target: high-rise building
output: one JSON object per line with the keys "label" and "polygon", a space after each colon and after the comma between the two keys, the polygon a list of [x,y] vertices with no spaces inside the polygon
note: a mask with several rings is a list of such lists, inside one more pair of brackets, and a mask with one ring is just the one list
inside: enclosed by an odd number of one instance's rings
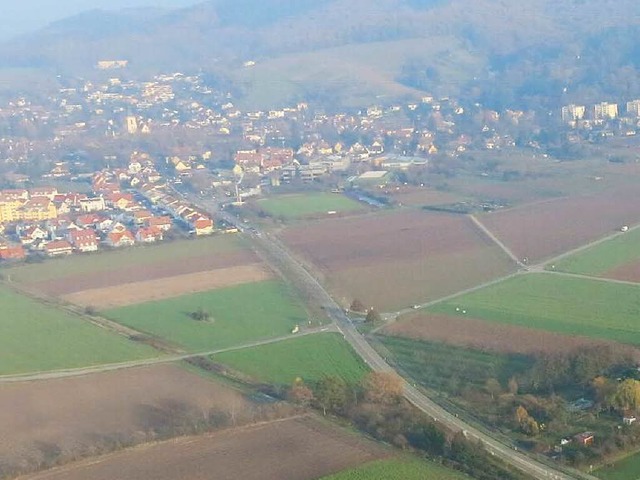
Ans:
{"label": "high-rise building", "polygon": [[614,103],[602,102],[595,105],[594,108],[594,118],[597,120],[602,120],[613,119],[617,118],[618,114],[618,105]]}
{"label": "high-rise building", "polygon": [[585,105],[580,105],[570,104],[562,107],[562,120],[565,122],[570,122],[583,119],[586,111]]}
{"label": "high-rise building", "polygon": [[631,116],[640,117],[640,99],[638,99],[627,102],[626,107],[627,114]]}
{"label": "high-rise building", "polygon": [[136,118],[133,116],[127,116],[125,120],[127,133],[131,134],[135,134],[138,130],[138,126]]}

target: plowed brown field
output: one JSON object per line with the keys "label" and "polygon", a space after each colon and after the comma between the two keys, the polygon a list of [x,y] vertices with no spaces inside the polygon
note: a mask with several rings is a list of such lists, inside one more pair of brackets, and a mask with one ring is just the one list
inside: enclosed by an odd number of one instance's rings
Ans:
{"label": "plowed brown field", "polygon": [[62,296],[65,301],[83,306],[90,306],[100,309],[113,308],[200,292],[231,286],[267,280],[271,277],[271,273],[261,264],[253,264],[212,270],[139,282],[128,283],[102,288],[97,288],[76,292]]}
{"label": "plowed brown field", "polygon": [[[406,316],[385,328],[382,333],[387,335],[403,337],[419,340],[447,343],[458,346],[504,353],[532,354],[541,353],[555,353],[567,351],[579,346],[602,345],[608,342],[577,336],[568,336],[532,329],[483,321],[478,319],[432,314],[415,313]],[[632,347],[615,344],[617,350],[625,349],[631,354],[638,357],[638,351]]]}
{"label": "plowed brown field", "polygon": [[553,257],[602,237],[619,229],[621,225],[638,223],[640,219],[640,187],[633,187],[591,196],[570,197],[532,204],[480,216],[479,220],[515,253],[521,259],[527,257],[530,263],[536,263]]}
{"label": "plowed brown field", "polygon": [[34,466],[53,457],[67,459],[79,453],[100,451],[120,441],[144,441],[151,431],[165,428],[173,422],[181,422],[183,416],[196,415],[200,418],[212,411],[227,412],[235,411],[238,416],[245,415],[254,407],[239,392],[172,365],[163,365],[63,379],[0,385],[0,471],[9,472]]}
{"label": "plowed brown field", "polygon": [[27,283],[28,288],[53,296],[61,296],[84,290],[115,286],[121,284],[147,281],[161,278],[170,277],[241,265],[253,264],[259,261],[253,252],[247,251],[205,255],[174,260],[169,259],[145,266],[135,265],[97,273],[84,273],[38,282]]}
{"label": "plowed brown field", "polygon": [[459,215],[449,215],[414,211],[327,220],[285,230],[283,241],[322,273],[337,297],[348,305],[354,297],[380,310],[399,309],[459,291],[504,275],[515,269],[508,257],[474,226],[469,218]]}
{"label": "plowed brown field", "polygon": [[235,430],[197,437],[180,438],[172,441],[146,445],[29,477],[32,480],[112,480],[116,479],[193,480],[262,480],[267,479],[312,480],[386,455],[385,450],[377,445],[350,433],[346,433],[310,417],[304,417],[273,422]]}
{"label": "plowed brown field", "polygon": [[640,283],[640,259],[620,266],[613,269],[600,275],[605,278],[609,278],[613,279],[633,282]]}

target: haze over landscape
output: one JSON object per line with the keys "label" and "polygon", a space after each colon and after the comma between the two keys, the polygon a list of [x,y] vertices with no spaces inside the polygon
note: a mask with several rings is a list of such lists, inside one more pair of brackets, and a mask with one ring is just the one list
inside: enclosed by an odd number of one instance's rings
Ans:
{"label": "haze over landscape", "polygon": [[31,1],[6,6],[0,29],[0,477],[28,479],[134,479],[459,480],[629,480],[640,478],[640,126],[640,3],[630,0],[187,0]]}

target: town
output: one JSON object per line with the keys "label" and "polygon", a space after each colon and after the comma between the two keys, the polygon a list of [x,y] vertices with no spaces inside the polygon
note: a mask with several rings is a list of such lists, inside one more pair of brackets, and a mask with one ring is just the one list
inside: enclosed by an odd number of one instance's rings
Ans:
{"label": "town", "polygon": [[[240,205],[244,200],[278,190],[315,184],[331,190],[357,189],[361,185],[375,185],[384,190],[387,185],[428,184],[428,172],[440,171],[450,175],[477,152],[520,151],[534,158],[571,156],[577,146],[596,144],[610,137],[633,138],[640,123],[640,100],[629,100],[621,116],[617,104],[604,102],[589,106],[570,104],[548,113],[507,109],[500,112],[477,105],[461,105],[455,98],[425,96],[413,102],[371,106],[363,110],[330,113],[303,103],[268,111],[241,111],[229,93],[208,87],[203,76],[177,73],[158,75],[145,82],[126,78],[127,61],[106,60],[98,62],[94,80],[60,79],[66,86],[47,96],[17,98],[0,107],[0,170],[2,174],[0,198],[0,260],[13,261],[42,256],[60,256],[162,241],[181,235],[209,235],[216,229],[212,218],[187,200],[177,191],[184,188]],[[508,177],[513,171],[496,172],[496,162],[484,161],[477,166],[476,175]],[[539,133],[550,126],[562,134],[544,144]]]}

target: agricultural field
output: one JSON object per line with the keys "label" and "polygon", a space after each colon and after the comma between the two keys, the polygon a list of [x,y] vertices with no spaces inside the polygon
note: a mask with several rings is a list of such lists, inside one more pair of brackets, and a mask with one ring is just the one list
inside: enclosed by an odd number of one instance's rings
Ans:
{"label": "agricultural field", "polygon": [[[191,352],[203,352],[223,348],[261,339],[286,335],[297,325],[306,324],[308,320],[305,310],[289,289],[275,279],[261,282],[251,283],[229,287],[162,300],[143,303],[104,311],[103,315],[136,330],[155,336]],[[198,320],[191,317],[191,313],[204,311],[210,318]]]}
{"label": "agricultural field", "polygon": [[196,419],[200,420],[214,412],[235,412],[238,419],[252,417],[256,406],[237,391],[173,365],[156,366],[121,370],[71,378],[0,384],[0,456],[3,460],[0,469],[0,475],[27,469],[43,464],[54,464],[58,461],[72,460],[83,454],[97,454],[111,450],[121,444],[139,443],[156,438],[158,433],[170,433],[181,426]]}
{"label": "agricultural field", "polygon": [[116,363],[153,357],[159,354],[149,347],[135,343],[121,336],[109,332],[90,323],[81,317],[42,303],[4,287],[0,287],[0,295],[2,335],[0,335],[0,374],[12,374],[84,367],[110,363]]}
{"label": "agricultural field", "polygon": [[355,468],[322,478],[321,480],[424,480],[461,480],[470,478],[467,476],[433,463],[413,458],[393,458],[374,461]]}
{"label": "agricultural field", "polygon": [[218,268],[206,271],[131,283],[125,283],[108,287],[83,290],[61,296],[62,300],[78,305],[98,309],[106,309],[138,304],[156,300],[178,297],[184,295],[268,280],[272,277],[271,272],[258,263],[225,268]]}
{"label": "agricultural field", "polygon": [[520,354],[504,354],[454,346],[438,342],[420,341],[396,337],[377,336],[377,338],[395,361],[413,378],[427,387],[442,391],[449,391],[454,390],[461,385],[468,385],[482,389],[489,378],[497,379],[505,386],[511,377],[527,370],[532,364],[531,358]]}
{"label": "agricultural field", "polygon": [[640,479],[640,454],[636,453],[636,454],[626,457],[616,462],[611,466],[604,466],[592,473],[601,480],[636,480]]}
{"label": "agricultural field", "polygon": [[229,235],[171,242],[148,246],[141,246],[86,255],[78,255],[66,258],[48,260],[43,263],[24,265],[4,270],[3,274],[12,281],[38,293],[54,296],[66,295],[85,290],[109,287],[126,283],[133,283],[241,265],[254,264],[259,262],[240,237]]}
{"label": "agricultural field", "polygon": [[496,323],[549,331],[569,336],[580,335],[593,338],[635,345],[640,345],[640,330],[637,325],[637,319],[640,312],[640,285],[610,283],[600,280],[571,277],[560,274],[539,273],[522,275],[434,306],[427,310],[431,313],[443,315],[474,318]]}
{"label": "agricultural field", "polygon": [[309,217],[325,216],[331,211],[338,215],[357,211],[361,211],[365,209],[363,205],[341,194],[322,192],[315,192],[311,193],[282,195],[275,196],[256,202],[256,206],[270,216],[287,220],[294,220]]}
{"label": "agricultural field", "polygon": [[[380,333],[394,337],[433,342],[440,342],[455,346],[500,353],[531,355],[541,353],[547,353],[551,354],[585,346],[602,345],[605,341],[578,335],[569,336],[542,330],[520,326],[489,322],[468,315],[456,316],[426,312],[421,310],[401,316],[398,320],[385,327]],[[620,350],[623,346],[616,344],[616,349]],[[634,350],[629,346],[630,351]]]}
{"label": "agricultural field", "polygon": [[437,190],[433,188],[412,186],[405,186],[403,185],[390,188],[381,192],[375,191],[376,195],[383,193],[389,197],[393,203],[403,206],[414,206],[418,207],[440,205],[454,203],[462,200],[465,198],[450,192]]}
{"label": "agricultural field", "polygon": [[121,451],[96,461],[95,458],[28,477],[29,480],[111,480],[115,478],[151,478],[158,480],[185,478],[192,480],[210,480],[214,471],[216,480],[259,480],[266,479],[312,480],[387,456],[387,449],[352,433],[341,430],[313,417],[301,417],[283,420],[196,437],[185,437]]}
{"label": "agricultural field", "polygon": [[527,258],[530,264],[538,263],[614,233],[623,225],[631,225],[640,222],[640,203],[636,200],[640,195],[640,186],[623,188],[613,191],[590,196],[567,197],[534,203],[515,208],[489,213],[479,217],[480,221],[521,259]]}
{"label": "agricultural field", "polygon": [[323,277],[337,299],[347,307],[354,298],[381,311],[395,310],[441,297],[510,273],[516,268],[508,257],[476,228],[468,217],[415,211],[400,211],[357,217],[323,220],[308,225],[286,229],[282,235],[283,241]]}
{"label": "agricultural field", "polygon": [[272,344],[218,354],[212,357],[217,363],[221,363],[261,381],[281,385],[289,385],[297,378],[301,378],[307,382],[314,382],[325,376],[338,376],[349,382],[356,383],[363,377],[367,370],[366,366],[352,350],[338,333],[321,333],[288,340]]}
{"label": "agricultural field", "polygon": [[623,234],[556,262],[552,265],[547,265],[547,269],[552,270],[635,282],[640,282],[640,228]]}

